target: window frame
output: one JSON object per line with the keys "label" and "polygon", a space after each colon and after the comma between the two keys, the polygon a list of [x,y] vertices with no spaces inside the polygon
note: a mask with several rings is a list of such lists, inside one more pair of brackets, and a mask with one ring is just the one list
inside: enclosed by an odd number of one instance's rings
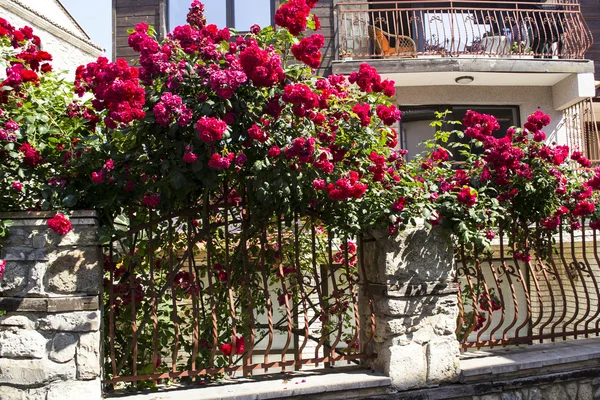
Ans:
{"label": "window frame", "polygon": [[[406,148],[407,146],[407,133],[403,126],[406,116],[406,114],[412,111],[425,111],[429,110],[433,113],[431,119],[423,117],[422,119],[417,119],[408,122],[424,121],[428,120],[435,121],[435,112],[443,112],[448,110],[453,112],[449,115],[449,120],[458,120],[454,117],[456,109],[469,109],[478,112],[483,109],[485,113],[490,113],[490,110],[510,110],[512,113],[513,125],[519,127],[521,126],[521,111],[519,105],[484,105],[486,104],[476,105],[471,104],[463,105],[447,105],[434,104],[430,105],[398,106],[403,113],[403,116],[399,123],[398,135],[399,149],[410,150]],[[457,129],[458,126],[444,123],[441,127],[436,127],[436,131],[444,130],[449,131]]]}
{"label": "window frame", "polygon": [[[235,4],[236,0],[223,0],[225,3],[225,10],[226,24],[225,26],[232,29],[236,29],[235,24]],[[176,26],[171,26],[170,16],[171,4],[172,1],[184,1],[182,0],[167,0],[166,7],[166,19],[169,33]],[[270,25],[274,27],[274,16],[278,0],[269,0],[270,6]],[[241,33],[249,32],[247,31],[237,30]]]}

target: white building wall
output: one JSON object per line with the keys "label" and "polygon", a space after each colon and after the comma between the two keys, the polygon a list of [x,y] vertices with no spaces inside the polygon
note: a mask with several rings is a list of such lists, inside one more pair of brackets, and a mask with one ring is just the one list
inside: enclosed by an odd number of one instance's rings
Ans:
{"label": "white building wall", "polygon": [[52,65],[55,71],[66,71],[70,80],[74,78],[74,72],[79,65],[86,64],[97,59],[104,52],[81,37],[68,33],[57,25],[62,26],[76,34],[81,33],[64,13],[60,16],[61,9],[57,7],[53,0],[29,0],[29,3],[36,4],[30,7],[46,18],[41,18],[30,11],[9,0],[0,0],[0,16],[17,28],[25,26],[30,26],[34,29],[34,33],[40,37],[43,50],[49,52],[53,57]]}

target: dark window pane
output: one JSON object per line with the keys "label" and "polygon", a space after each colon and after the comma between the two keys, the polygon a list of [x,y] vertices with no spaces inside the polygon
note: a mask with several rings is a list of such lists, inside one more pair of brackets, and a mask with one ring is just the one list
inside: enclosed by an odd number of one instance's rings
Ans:
{"label": "dark window pane", "polygon": [[[483,114],[489,114],[495,116],[501,128],[493,133],[493,136],[497,138],[501,138],[505,136],[506,132],[510,127],[519,125],[518,108],[516,107],[506,107],[474,106],[470,107],[460,106],[455,106],[450,117],[451,120],[457,120],[462,122],[468,109]],[[458,141],[464,143],[468,143],[470,139],[466,137],[460,139],[454,135],[452,135],[449,141]],[[453,161],[465,161],[465,157],[459,154],[456,150],[453,156]],[[449,126],[444,128],[449,130],[456,129],[463,130],[465,126],[459,125],[461,126]],[[483,152],[483,148],[473,149],[473,153],[480,154]]]}
{"label": "dark window pane", "polygon": [[271,24],[271,0],[235,0],[235,29],[242,31],[248,31],[253,24],[257,24],[262,28]]}

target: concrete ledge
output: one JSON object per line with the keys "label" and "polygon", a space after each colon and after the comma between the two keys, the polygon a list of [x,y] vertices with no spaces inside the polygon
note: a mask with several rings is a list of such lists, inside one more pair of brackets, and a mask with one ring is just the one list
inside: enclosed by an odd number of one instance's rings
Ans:
{"label": "concrete ledge", "polygon": [[586,60],[566,60],[507,58],[483,58],[426,58],[404,59],[371,59],[347,61],[335,61],[332,65],[333,74],[342,74],[347,75],[359,69],[360,64],[367,63],[377,69],[380,74],[401,73],[444,72],[486,72],[527,73],[594,73],[594,61]]}
{"label": "concrete ledge", "polygon": [[[493,397],[485,397],[494,394],[506,393],[506,399],[519,399],[522,397],[512,397],[506,392],[526,387],[533,387],[536,385],[550,385],[558,383],[564,383],[586,379],[592,379],[597,378],[600,374],[600,368],[587,369],[543,375],[535,375],[518,379],[484,382],[479,382],[447,385],[431,388],[386,394],[368,397],[369,400],[455,400],[488,399]],[[541,398],[545,400],[563,400],[558,398]],[[593,384],[596,386],[599,382]]]}
{"label": "concrete ledge", "polygon": [[461,360],[461,369],[460,382],[471,382],[487,380],[497,380],[568,371],[600,367],[600,338],[592,338],[588,339],[574,340],[565,342],[537,344],[519,348],[490,350],[465,353]]}
{"label": "concrete ledge", "polygon": [[71,296],[67,297],[35,298],[0,297],[0,311],[15,312],[40,312],[55,313],[75,311],[94,311],[98,309],[99,305],[98,296]]}
{"label": "concrete ledge", "polygon": [[[348,371],[337,369],[333,372],[298,372],[284,375],[283,379],[280,374],[260,379],[260,381],[249,381],[245,379],[236,379],[235,383],[216,384],[201,388],[172,390],[155,393],[118,397],[124,400],[207,400],[211,399],[232,400],[253,400],[266,399],[301,398],[322,400],[337,399],[362,399],[387,393],[391,382],[390,378],[361,369],[352,368]],[[113,395],[107,397],[117,397]]]}

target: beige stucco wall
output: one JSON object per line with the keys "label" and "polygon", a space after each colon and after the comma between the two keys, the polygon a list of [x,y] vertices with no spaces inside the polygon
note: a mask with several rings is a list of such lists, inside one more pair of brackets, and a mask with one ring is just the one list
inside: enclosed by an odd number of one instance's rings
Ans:
{"label": "beige stucco wall", "polygon": [[[34,33],[40,37],[42,44],[42,49],[52,54],[54,58],[52,64],[55,71],[66,70],[70,77],[74,78],[74,72],[77,66],[88,63],[97,59],[104,52],[75,36],[57,27],[48,21],[43,19],[20,7],[9,0],[0,0],[0,15],[15,27],[31,26],[34,30]],[[59,17],[53,14],[59,14],[54,3],[47,0],[42,1],[37,0],[35,9],[38,13],[53,21],[58,21],[65,22],[66,16]],[[65,28],[70,29],[74,27],[65,23]],[[49,10],[49,15],[44,14]]]}
{"label": "beige stucco wall", "polygon": [[413,87],[403,87],[397,88],[397,103],[402,110],[402,106],[427,105],[442,105],[446,104],[459,105],[506,105],[519,106],[521,123],[524,123],[529,115],[539,109],[551,116],[552,122],[545,130],[549,142],[556,142],[560,144],[566,144],[566,132],[563,122],[563,112],[554,109],[552,87],[527,87],[497,86],[493,87],[485,86],[417,86]]}

